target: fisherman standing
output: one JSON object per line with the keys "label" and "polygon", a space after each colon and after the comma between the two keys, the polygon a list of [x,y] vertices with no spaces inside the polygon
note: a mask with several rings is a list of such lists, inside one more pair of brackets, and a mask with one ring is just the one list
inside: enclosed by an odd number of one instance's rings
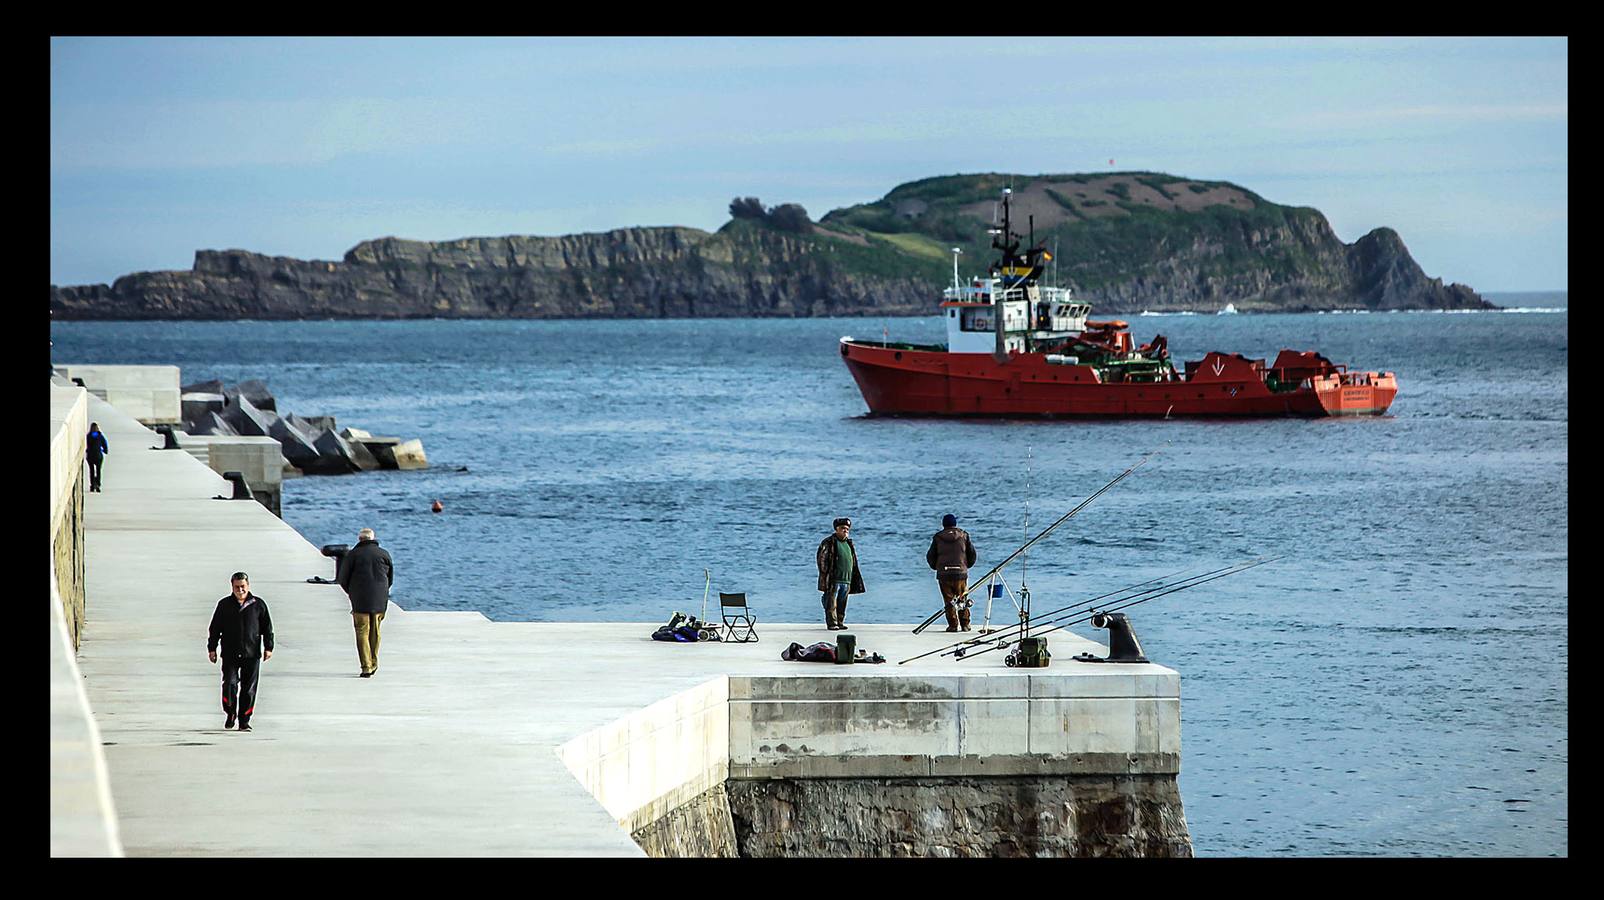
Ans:
{"label": "fisherman standing", "polygon": [[966,531],[957,527],[957,520],[954,514],[947,514],[942,519],[943,529],[933,535],[926,557],[928,566],[936,572],[944,603],[944,612],[948,623],[947,632],[970,631],[970,600],[964,597],[967,587],[969,569],[976,561],[976,552]]}
{"label": "fisherman standing", "polygon": [[844,617],[849,594],[860,594],[865,591],[855,547],[850,537],[851,518],[841,517],[834,520],[834,532],[822,540],[817,549],[818,582],[827,628],[837,630],[846,628]]}

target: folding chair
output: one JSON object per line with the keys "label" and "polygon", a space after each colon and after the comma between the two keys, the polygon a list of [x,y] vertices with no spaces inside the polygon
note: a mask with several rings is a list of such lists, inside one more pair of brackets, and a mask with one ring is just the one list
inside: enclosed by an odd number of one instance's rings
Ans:
{"label": "folding chair", "polygon": [[721,612],[725,631],[720,639],[726,642],[754,642],[760,640],[755,630],[756,619],[748,606],[745,593],[727,593],[720,591],[719,596]]}

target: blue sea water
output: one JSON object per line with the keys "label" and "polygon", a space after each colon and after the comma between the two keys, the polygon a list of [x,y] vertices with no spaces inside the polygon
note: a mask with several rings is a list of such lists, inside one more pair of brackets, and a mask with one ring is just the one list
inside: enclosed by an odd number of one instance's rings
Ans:
{"label": "blue sea water", "polygon": [[854,622],[917,622],[940,605],[922,554],[943,513],[956,513],[988,567],[1152,449],[1166,448],[1149,464],[1030,551],[1026,576],[1040,610],[1166,573],[1277,553],[1283,560],[1128,611],[1148,656],[1182,673],[1184,807],[1199,856],[1543,856],[1568,854],[1568,313],[1565,293],[1492,296],[1514,312],[1128,317],[1139,341],[1164,332],[1179,360],[1217,349],[1271,359],[1280,348],[1318,349],[1338,363],[1397,372],[1401,390],[1389,416],[1372,419],[1112,422],[872,419],[836,351],[838,336],[941,341],[940,318],[769,320],[53,323],[53,362],[178,364],[185,381],[264,379],[285,410],[424,441],[431,469],[286,481],[283,516],[314,543],[351,542],[360,527],[373,526],[397,560],[396,601],[406,608],[480,610],[495,619],[653,621],[700,608],[705,566],[716,590],[744,590],[767,622],[817,618],[813,549],[836,515],[852,515],[868,592],[850,604]]}

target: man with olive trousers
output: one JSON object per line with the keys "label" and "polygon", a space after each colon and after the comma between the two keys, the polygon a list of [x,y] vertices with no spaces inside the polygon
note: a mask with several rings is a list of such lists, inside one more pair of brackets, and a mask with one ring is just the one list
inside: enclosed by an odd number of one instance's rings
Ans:
{"label": "man with olive trousers", "polygon": [[364,528],[359,531],[359,542],[345,556],[339,568],[337,580],[350,599],[360,667],[359,677],[372,677],[377,670],[380,639],[380,626],[388,606],[390,588],[393,583],[393,565],[389,553],[378,545],[373,529]]}

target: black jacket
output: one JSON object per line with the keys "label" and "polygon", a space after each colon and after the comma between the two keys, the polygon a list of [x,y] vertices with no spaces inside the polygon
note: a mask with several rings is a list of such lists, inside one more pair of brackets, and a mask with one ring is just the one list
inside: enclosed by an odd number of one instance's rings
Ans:
{"label": "black jacket", "polygon": [[105,435],[97,430],[89,432],[87,436],[86,457],[90,462],[100,462],[105,455],[109,454],[109,448]]}
{"label": "black jacket", "polygon": [[387,609],[390,587],[393,583],[393,565],[390,555],[374,540],[362,540],[344,556],[336,579],[349,596],[352,612],[365,613],[384,613]]}
{"label": "black jacket", "polygon": [[217,650],[220,641],[224,658],[246,657],[261,658],[263,647],[270,652],[275,647],[270,613],[264,600],[249,593],[244,607],[231,595],[222,598],[217,605],[209,627],[208,651]]}

